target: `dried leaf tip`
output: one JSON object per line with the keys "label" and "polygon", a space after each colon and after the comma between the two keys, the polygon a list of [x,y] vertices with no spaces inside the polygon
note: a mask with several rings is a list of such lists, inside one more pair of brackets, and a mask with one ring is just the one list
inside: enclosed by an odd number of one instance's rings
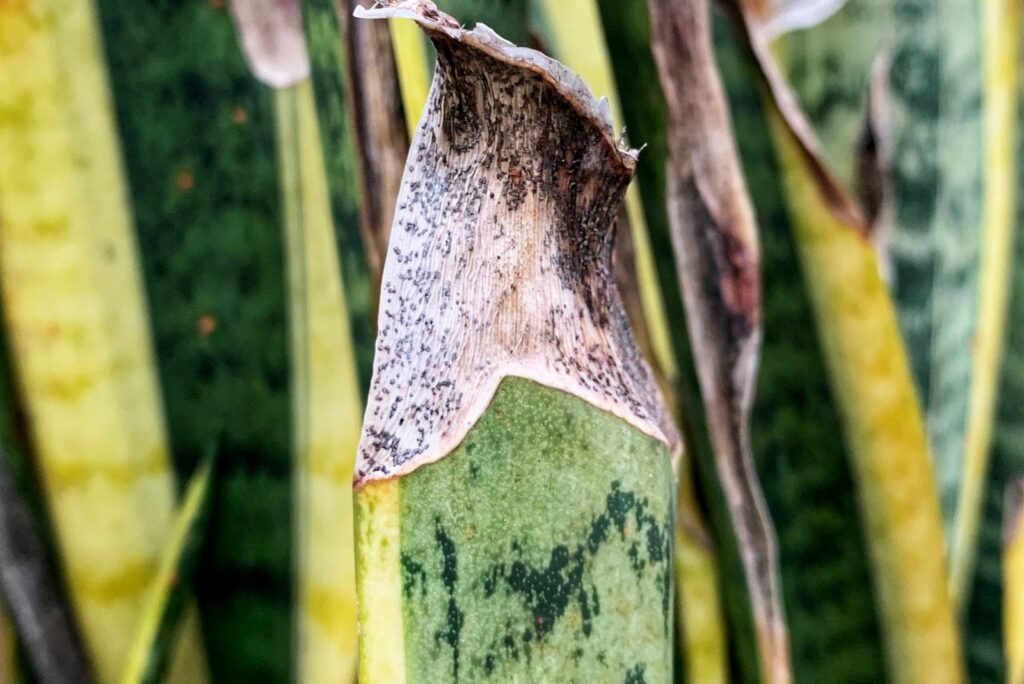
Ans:
{"label": "dried leaf tip", "polygon": [[302,24],[301,10],[297,0],[230,0],[230,14],[240,37],[246,61],[255,77],[264,84],[274,88],[284,88],[305,80],[310,74],[310,64]]}
{"label": "dried leaf tip", "polygon": [[399,195],[383,277],[376,353],[356,471],[356,484],[403,475],[449,454],[481,416],[503,377],[515,376],[570,393],[616,416],[677,452],[678,436],[668,420],[650,371],[636,348],[613,277],[612,256],[615,218],[635,165],[635,154],[618,146],[607,111],[573,72],[542,54],[510,44],[485,27],[465,31],[427,1],[406,0],[355,13],[363,17],[409,17],[419,22],[437,47],[437,68],[424,114],[413,139]]}
{"label": "dried leaf tip", "polygon": [[846,0],[723,0],[724,4],[731,9],[743,39],[754,58],[761,78],[767,87],[770,104],[778,114],[788,134],[799,148],[807,172],[817,187],[822,198],[837,219],[866,236],[868,228],[860,207],[835,177],[825,161],[815,132],[770,48],[771,41],[783,34],[797,28],[807,28],[823,21],[841,8]]}
{"label": "dried leaf tip", "polygon": [[452,17],[440,11],[431,0],[378,0],[373,8],[355,7],[354,17],[368,19],[405,18],[416,21],[432,39],[441,35],[478,50],[498,60],[535,73],[542,78],[602,134],[620,162],[631,175],[635,168],[638,150],[629,148],[624,139],[614,133],[610,105],[606,97],[597,98],[580,76],[564,65],[539,51],[518,46],[503,38],[485,24],[480,23],[472,30],[464,28]]}
{"label": "dried leaf tip", "polygon": [[811,28],[820,24],[836,13],[846,4],[847,0],[753,0],[748,3],[752,17],[767,40],[771,41],[787,33],[797,30]]}

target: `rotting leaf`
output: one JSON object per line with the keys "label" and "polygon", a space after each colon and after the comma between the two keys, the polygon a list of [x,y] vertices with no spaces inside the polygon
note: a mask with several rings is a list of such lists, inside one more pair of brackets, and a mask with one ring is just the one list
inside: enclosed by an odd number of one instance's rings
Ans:
{"label": "rotting leaf", "polygon": [[761,339],[759,252],[755,221],[733,142],[728,109],[712,53],[707,2],[700,0],[649,0],[653,45],[669,115],[669,211],[673,241],[709,428],[752,599],[760,665],[766,682],[791,681],[788,636],[783,613],[775,535],[753,464],[750,444],[749,419]]}
{"label": "rotting leaf", "polygon": [[[670,445],[678,460],[679,439],[658,396],[650,370],[637,351],[612,274],[613,221],[635,165],[635,152],[621,147],[612,130],[606,103],[596,100],[578,76],[545,55],[509,43],[484,26],[466,31],[426,0],[409,0],[355,13],[358,18],[412,17],[424,28],[438,51],[438,68],[427,109],[413,141],[398,202],[384,274],[376,358],[356,476],[357,485],[401,475],[444,457],[460,442],[485,409],[502,377],[519,376],[579,397]],[[508,85],[491,87],[483,98],[479,82]]]}

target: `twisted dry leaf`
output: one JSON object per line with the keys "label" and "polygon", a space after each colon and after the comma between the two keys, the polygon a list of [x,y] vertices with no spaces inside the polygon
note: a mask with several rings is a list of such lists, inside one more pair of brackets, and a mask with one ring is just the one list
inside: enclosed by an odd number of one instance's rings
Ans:
{"label": "twisted dry leaf", "polygon": [[791,678],[787,631],[783,613],[775,536],[753,464],[749,431],[749,418],[758,361],[761,333],[759,254],[755,222],[733,142],[728,109],[712,53],[707,3],[702,0],[649,0],[653,45],[669,116],[669,213],[678,269],[717,466],[728,503],[751,596],[762,674],[771,682],[788,682]]}

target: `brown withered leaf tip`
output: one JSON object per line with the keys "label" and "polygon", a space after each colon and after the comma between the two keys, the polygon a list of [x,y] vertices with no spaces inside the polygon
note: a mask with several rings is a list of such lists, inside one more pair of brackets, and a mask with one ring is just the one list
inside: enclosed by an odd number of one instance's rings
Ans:
{"label": "brown withered leaf tip", "polygon": [[770,49],[770,42],[788,30],[810,26],[822,21],[843,5],[842,1],[822,0],[821,4],[805,0],[720,0],[733,16],[743,40],[754,58],[760,76],[768,90],[770,104],[779,115],[789,134],[799,147],[809,174],[835,217],[850,227],[867,236],[868,228],[860,207],[835,177],[825,161],[812,125],[799,105],[797,98]]}
{"label": "brown withered leaf tip", "polygon": [[357,18],[408,17],[418,22],[437,48],[437,68],[425,112],[411,146],[399,197],[383,276],[375,363],[356,470],[356,484],[402,475],[448,454],[482,415],[502,378],[515,375],[576,395],[669,445],[678,457],[679,438],[667,417],[649,368],[637,350],[612,275],[613,223],[635,165],[635,152],[617,145],[606,104],[597,101],[579,78],[562,65],[533,50],[514,46],[483,25],[469,32],[424,0],[381,3],[372,10],[356,9]]}
{"label": "brown withered leaf tip", "polygon": [[733,137],[726,97],[718,75],[712,48],[708,0],[649,0],[653,49],[668,113],[668,212],[677,267],[714,456],[714,465],[724,494],[750,594],[763,679],[778,684],[791,681],[788,636],[783,609],[775,535],[753,461],[749,421],[760,351],[761,329],[760,256],[756,224]]}

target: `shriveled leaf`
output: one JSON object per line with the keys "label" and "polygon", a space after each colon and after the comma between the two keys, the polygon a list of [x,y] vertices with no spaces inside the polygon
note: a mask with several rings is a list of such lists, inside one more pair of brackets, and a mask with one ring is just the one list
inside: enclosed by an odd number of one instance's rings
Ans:
{"label": "shriveled leaf", "polygon": [[[41,681],[57,684],[83,684],[93,681],[69,612],[64,604],[62,593],[50,565],[50,559],[28,505],[19,492],[3,447],[0,444],[0,604],[0,621],[4,622],[0,636],[0,674],[4,681],[12,681],[17,668],[15,633],[19,635],[35,676]],[[13,619],[7,624],[8,611]]]}
{"label": "shriveled leaf", "polygon": [[302,18],[298,0],[229,0],[231,13],[237,27],[246,59],[255,76],[266,85],[277,88],[293,85],[309,77],[310,65],[302,28]]}
{"label": "shriveled leaf", "polygon": [[690,334],[716,460],[737,535],[739,549],[752,597],[761,672],[766,681],[786,682],[792,679],[787,630],[783,610],[775,535],[754,468],[750,444],[749,421],[761,336],[759,257],[757,231],[733,141],[728,110],[712,53],[709,12],[707,2],[651,0],[652,49],[659,67],[668,115],[669,180],[669,216],[681,287],[690,324]]}
{"label": "shriveled leaf", "polygon": [[778,530],[783,592],[793,655],[795,681],[859,682],[884,680],[884,665],[863,527],[860,516],[838,408],[830,388],[821,346],[818,339],[806,279],[802,276],[780,178],[780,171],[757,87],[752,83],[746,56],[726,21],[716,25],[716,53],[730,102],[737,142],[761,231],[764,298],[764,339],[758,384],[752,414],[753,451],[771,514]]}
{"label": "shriveled leaf", "polygon": [[360,206],[363,233],[369,266],[375,285],[374,303],[379,297],[379,285],[398,193],[409,143],[398,75],[391,37],[386,22],[354,22],[351,13],[360,3],[356,0],[347,0],[340,5],[338,19],[343,31],[341,38],[345,44],[355,133],[356,155],[360,168],[361,201]]}
{"label": "shriveled leaf", "polygon": [[757,23],[759,31],[765,35],[766,39],[771,40],[795,30],[809,28],[817,25],[829,18],[846,4],[848,0],[755,0],[749,3],[750,10],[748,16]]}

